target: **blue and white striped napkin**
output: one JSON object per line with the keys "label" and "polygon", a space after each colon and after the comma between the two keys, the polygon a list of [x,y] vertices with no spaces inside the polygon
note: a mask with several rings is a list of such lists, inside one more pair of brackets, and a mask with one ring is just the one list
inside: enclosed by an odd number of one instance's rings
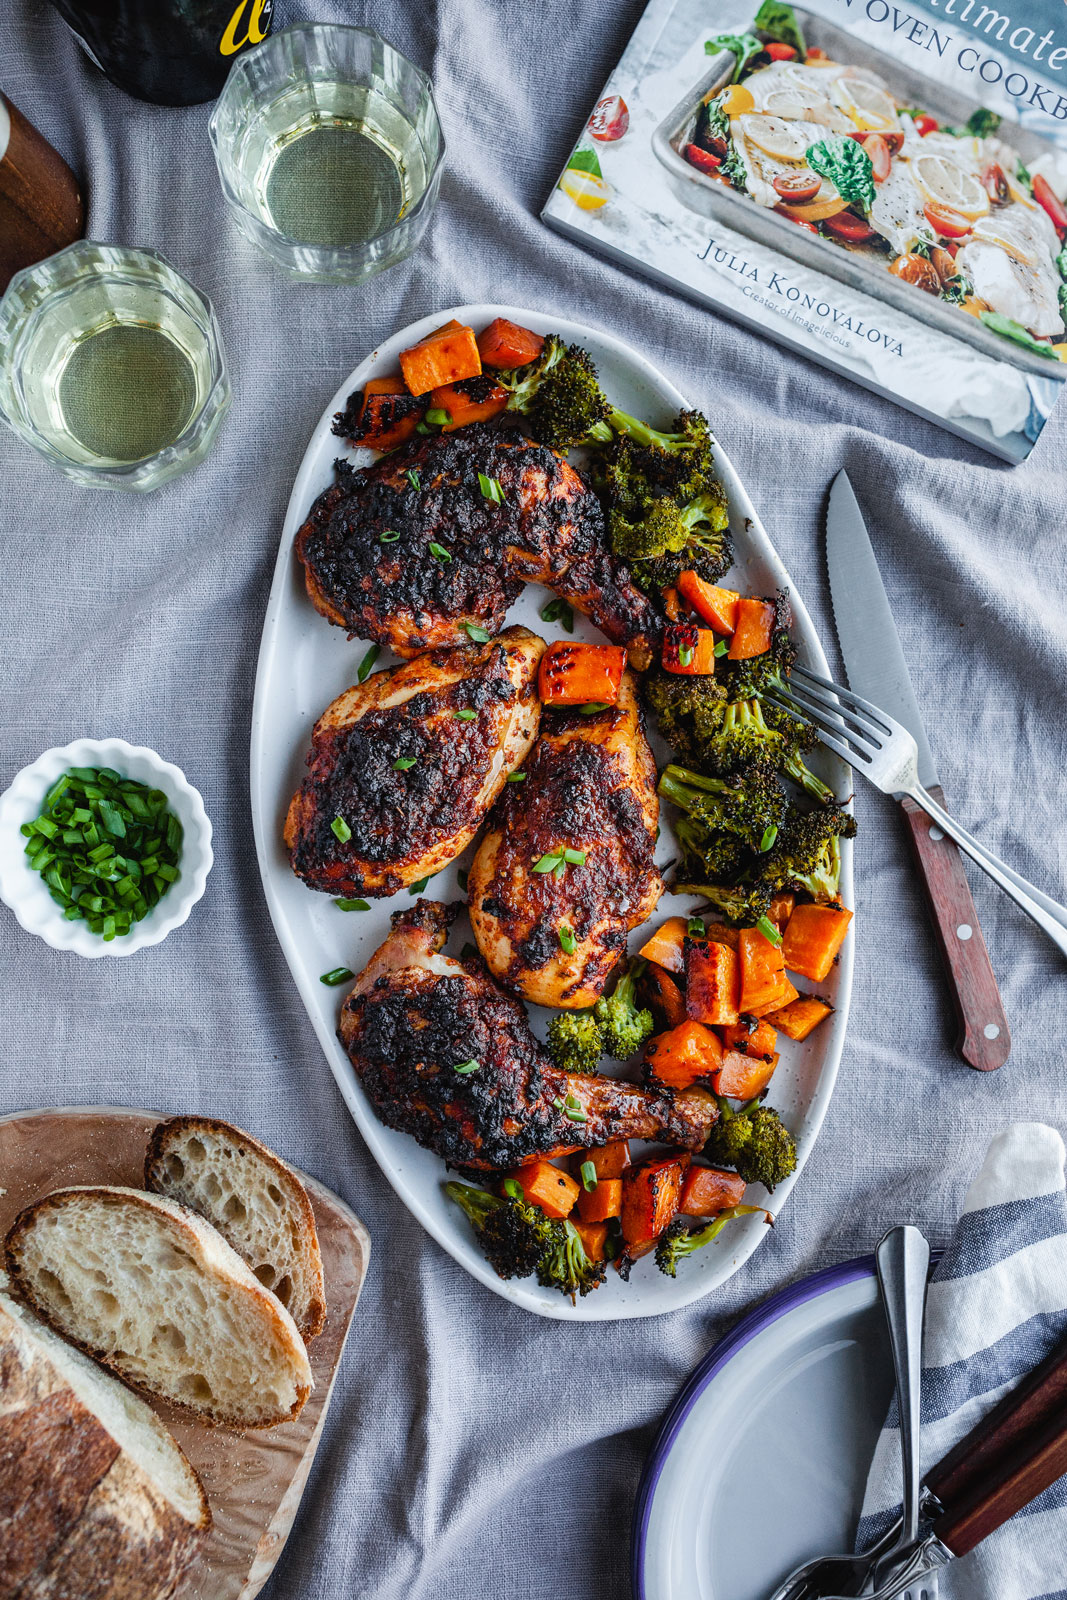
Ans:
{"label": "blue and white striped napkin", "polygon": [[[1064,1144],[1057,1131],[1036,1122],[1012,1125],[994,1139],[966,1199],[960,1222],[930,1284],[922,1375],[922,1465],[926,1471],[1067,1335],[1067,1202],[1064,1185]],[[1061,1480],[969,1555],[952,1563],[940,1573],[940,1600],[1067,1600],[1067,1480]],[[900,1444],[895,1400],[875,1453],[857,1536],[857,1549],[866,1548],[900,1515]]]}

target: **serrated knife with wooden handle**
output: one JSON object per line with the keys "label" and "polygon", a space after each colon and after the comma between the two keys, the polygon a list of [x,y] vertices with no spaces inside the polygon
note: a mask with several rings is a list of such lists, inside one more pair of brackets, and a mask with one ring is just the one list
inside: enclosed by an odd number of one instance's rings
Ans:
{"label": "serrated knife with wooden handle", "polygon": [[[902,648],[861,511],[847,474],[842,470],[831,487],[826,523],[826,553],[835,622],[849,687],[881,707],[909,730],[918,745],[918,774],[921,783],[942,806],[946,805]],[[985,1071],[1001,1067],[1010,1053],[1010,1031],[958,847],[907,797],[900,801],[952,993],[959,1024],[957,1051],[972,1068]]]}

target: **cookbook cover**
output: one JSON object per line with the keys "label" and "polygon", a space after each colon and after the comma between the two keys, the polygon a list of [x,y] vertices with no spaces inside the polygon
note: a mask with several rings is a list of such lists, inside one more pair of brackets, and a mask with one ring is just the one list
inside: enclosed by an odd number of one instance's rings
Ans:
{"label": "cookbook cover", "polygon": [[749,325],[1014,463],[1029,455],[1067,380],[1067,12],[1060,0],[1015,0],[1014,11],[965,0],[809,0],[805,8],[758,0],[652,0],[596,105],[541,215],[553,229]]}

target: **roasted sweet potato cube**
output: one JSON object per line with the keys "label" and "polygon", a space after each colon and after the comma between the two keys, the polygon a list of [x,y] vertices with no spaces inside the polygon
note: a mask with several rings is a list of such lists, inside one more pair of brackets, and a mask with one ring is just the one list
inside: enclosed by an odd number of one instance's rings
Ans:
{"label": "roasted sweet potato cube", "polygon": [[827,978],[847,933],[853,913],[840,907],[811,904],[796,905],[788,923],[783,938],[783,954],[787,969],[817,982],[822,982]]}
{"label": "roasted sweet potato cube", "polygon": [[597,1174],[598,1180],[621,1178],[624,1172],[632,1165],[628,1140],[623,1139],[610,1142],[604,1146],[584,1151],[575,1157],[579,1165],[585,1161],[591,1161]]}
{"label": "roasted sweet potato cube", "polygon": [[783,1008],[768,1014],[767,1021],[793,1039],[799,1041],[806,1039],[816,1026],[832,1013],[833,1007],[826,1001],[816,996],[799,996]]}
{"label": "roasted sweet potato cube", "polygon": [[656,963],[670,973],[681,973],[684,968],[684,956],[683,949],[687,931],[687,918],[680,916],[674,916],[667,919],[646,941],[638,953],[642,958]]}
{"label": "roasted sweet potato cube", "polygon": [[639,1002],[651,1010],[657,1024],[671,1029],[686,1020],[686,1005],[684,993],[669,973],[656,963],[648,961],[638,981]]}
{"label": "roasted sweet potato cube", "polygon": [[572,1223],[581,1240],[587,1256],[592,1261],[604,1261],[606,1252],[607,1226],[606,1222],[585,1221],[578,1218],[570,1218]]}
{"label": "roasted sweet potato cube", "polygon": [[684,1179],[680,1197],[679,1212],[684,1215],[701,1217],[712,1216],[741,1203],[746,1189],[746,1181],[735,1172],[704,1166],[691,1165]]}
{"label": "roasted sweet potato cube", "polygon": [[521,1187],[528,1202],[539,1207],[549,1216],[555,1218],[565,1218],[570,1214],[578,1197],[580,1186],[570,1174],[544,1160],[539,1160],[517,1169],[511,1176]]}
{"label": "roasted sweet potato cube", "polygon": [[724,1055],[721,1067],[711,1082],[714,1092],[729,1098],[746,1101],[756,1098],[771,1080],[779,1059],[777,1052],[768,1060],[754,1058],[736,1051],[726,1051]]}
{"label": "roasted sweet potato cube", "polygon": [[738,954],[726,945],[708,941],[687,940],[685,946],[687,1015],[691,1019],[710,1026],[737,1023],[740,1012],[740,968]]}
{"label": "roasted sweet potato cube", "polygon": [[776,1029],[767,1021],[750,1019],[751,1025],[742,1021],[735,1025],[729,1025],[721,1030],[723,1043],[726,1048],[754,1058],[769,1059],[775,1052],[777,1045]]}
{"label": "roasted sweet potato cube", "polygon": [[690,1156],[682,1154],[649,1162],[624,1174],[621,1226],[626,1255],[633,1261],[653,1249],[658,1238],[677,1214],[682,1184],[690,1162]]}
{"label": "roasted sweet potato cube", "polygon": [[584,1222],[604,1222],[611,1218],[619,1216],[621,1212],[623,1181],[621,1177],[600,1179],[595,1188],[588,1191],[583,1188],[578,1197],[575,1214]]}
{"label": "roasted sweet potato cube", "polygon": [[652,1079],[674,1089],[686,1089],[702,1079],[710,1079],[720,1066],[722,1059],[722,1044],[717,1035],[702,1023],[687,1019],[678,1026],[651,1039],[646,1047],[645,1060]]}

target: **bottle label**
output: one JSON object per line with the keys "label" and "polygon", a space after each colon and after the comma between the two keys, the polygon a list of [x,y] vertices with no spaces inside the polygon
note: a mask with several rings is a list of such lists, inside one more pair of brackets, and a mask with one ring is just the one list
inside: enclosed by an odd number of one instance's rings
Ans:
{"label": "bottle label", "polygon": [[262,42],[270,32],[273,9],[273,0],[239,0],[220,40],[219,53],[225,57],[233,56],[245,47]]}

